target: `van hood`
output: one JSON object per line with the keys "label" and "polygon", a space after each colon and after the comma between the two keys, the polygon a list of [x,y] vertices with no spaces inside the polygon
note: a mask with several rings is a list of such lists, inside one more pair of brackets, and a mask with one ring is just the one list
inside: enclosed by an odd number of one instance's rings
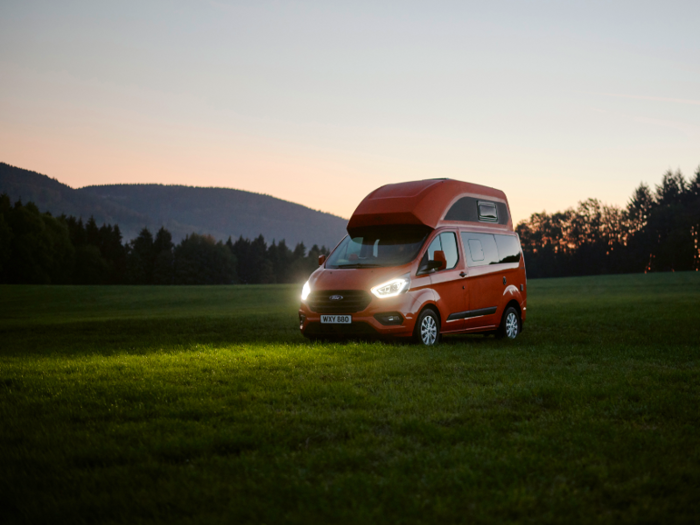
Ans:
{"label": "van hood", "polygon": [[372,268],[358,269],[332,269],[320,268],[313,273],[309,281],[312,290],[362,290],[369,291],[373,287],[394,278],[404,275],[410,271],[411,264],[397,267]]}

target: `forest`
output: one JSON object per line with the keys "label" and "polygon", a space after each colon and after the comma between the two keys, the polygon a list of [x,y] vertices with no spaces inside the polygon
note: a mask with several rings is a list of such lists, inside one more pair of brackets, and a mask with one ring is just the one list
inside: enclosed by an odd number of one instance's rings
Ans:
{"label": "forest", "polygon": [[18,202],[12,205],[8,195],[0,195],[0,282],[14,284],[136,284],[140,285],[195,284],[253,284],[303,282],[318,265],[318,256],[329,252],[326,247],[312,246],[309,250],[300,242],[291,250],[283,240],[268,245],[262,234],[251,241],[242,237],[234,242],[230,237],[227,242],[216,241],[211,235],[190,234],[177,244],[173,243],[171,233],[162,227],[154,234],[145,227],[131,242],[123,243],[119,225],[105,224],[99,227],[93,217],[83,223],[82,219],[69,216],[54,217],[49,213],[41,213],[35,204]]}
{"label": "forest", "polygon": [[595,198],[579,202],[578,207],[550,214],[544,212],[531,215],[529,219],[518,224],[516,228],[521,240],[529,278],[673,271],[700,271],[700,166],[693,178],[688,181],[680,171],[664,173],[660,184],[653,189],[643,183],[635,189],[626,207],[605,205]]}
{"label": "forest", "polygon": [[[211,236],[192,233],[175,245],[170,232],[163,227],[154,233],[145,228],[131,242],[124,242],[118,225],[104,224],[99,226],[91,216],[84,224],[81,218],[40,212],[34,203],[11,202],[7,194],[0,196],[0,282],[14,284],[233,284],[302,283],[317,266],[318,256],[330,252],[325,246],[307,248],[300,242],[291,250],[283,240],[269,244],[261,234],[253,240],[240,237],[236,240],[218,241]],[[700,168],[689,181],[678,171],[664,173],[660,184],[653,189],[644,183],[635,189],[626,207],[606,205],[595,199],[582,200],[577,207],[554,213],[536,213],[516,226],[523,249],[529,278],[669,271],[700,271]]]}

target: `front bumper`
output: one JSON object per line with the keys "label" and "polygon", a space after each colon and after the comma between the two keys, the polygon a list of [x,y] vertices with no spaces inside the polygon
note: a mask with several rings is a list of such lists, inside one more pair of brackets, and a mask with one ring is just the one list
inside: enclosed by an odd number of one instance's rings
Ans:
{"label": "front bumper", "polygon": [[302,334],[306,336],[320,335],[329,336],[368,336],[391,337],[404,337],[412,335],[417,314],[422,306],[421,301],[423,294],[408,292],[395,297],[383,299],[373,298],[367,307],[358,312],[336,312],[340,314],[352,316],[352,324],[321,324],[321,313],[312,311],[306,302],[302,302],[299,311],[299,324]]}

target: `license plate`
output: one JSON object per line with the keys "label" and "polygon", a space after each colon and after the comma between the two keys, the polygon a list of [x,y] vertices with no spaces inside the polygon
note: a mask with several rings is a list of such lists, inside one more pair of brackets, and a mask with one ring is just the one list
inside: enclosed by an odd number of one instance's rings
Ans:
{"label": "license plate", "polygon": [[348,315],[321,315],[321,324],[352,324],[352,316]]}

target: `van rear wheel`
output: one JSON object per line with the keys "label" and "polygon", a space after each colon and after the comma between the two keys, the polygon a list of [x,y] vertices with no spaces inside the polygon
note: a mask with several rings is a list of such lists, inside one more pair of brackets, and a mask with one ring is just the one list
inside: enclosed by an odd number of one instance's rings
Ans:
{"label": "van rear wheel", "polygon": [[419,316],[414,329],[414,342],[421,345],[430,346],[435,345],[439,340],[440,335],[439,330],[440,325],[438,316],[433,309],[428,308],[423,310]]}
{"label": "van rear wheel", "polygon": [[496,335],[499,338],[515,339],[521,332],[521,322],[519,313],[517,309],[513,307],[508,307],[504,313],[502,319],[501,324]]}

